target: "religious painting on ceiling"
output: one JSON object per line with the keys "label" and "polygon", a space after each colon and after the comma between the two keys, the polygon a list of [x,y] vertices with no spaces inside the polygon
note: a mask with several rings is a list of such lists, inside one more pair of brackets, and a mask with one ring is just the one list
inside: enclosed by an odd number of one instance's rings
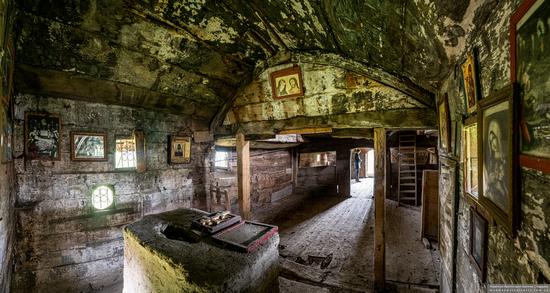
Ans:
{"label": "religious painting on ceiling", "polygon": [[511,72],[513,82],[518,82],[520,86],[521,108],[520,127],[521,131],[520,156],[521,165],[550,173],[550,73],[548,69],[550,65],[550,0],[526,0],[519,7],[512,17],[511,22],[510,34],[512,63]]}
{"label": "religious painting on ceiling", "polygon": [[60,116],[42,113],[27,113],[25,115],[25,152],[27,159],[60,160],[60,149],[59,145],[61,123]]}
{"label": "religious painting on ceiling", "polygon": [[271,73],[270,78],[271,82],[272,94],[274,99],[291,98],[303,96],[304,92],[303,85],[301,70],[299,66],[295,65],[295,66],[288,68],[276,71]]}

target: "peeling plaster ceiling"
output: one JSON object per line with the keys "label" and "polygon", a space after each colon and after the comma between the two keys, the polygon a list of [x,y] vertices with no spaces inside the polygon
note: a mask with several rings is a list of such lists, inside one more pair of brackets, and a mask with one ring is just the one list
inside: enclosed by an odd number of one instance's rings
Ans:
{"label": "peeling plaster ceiling", "polygon": [[422,88],[432,91],[447,73],[457,54],[463,50],[465,38],[475,26],[474,16],[495,1],[487,0],[472,1],[438,0],[394,0],[388,1],[368,0],[201,0],[22,0],[18,3],[17,34],[18,64],[38,68],[85,75],[100,79],[122,83],[171,96],[172,104],[158,103],[158,108],[169,108],[189,102],[202,111],[203,119],[210,120],[241,86],[250,81],[254,70],[271,58],[283,52],[307,53],[312,52],[331,53],[368,66],[378,68],[399,78],[406,78]]}

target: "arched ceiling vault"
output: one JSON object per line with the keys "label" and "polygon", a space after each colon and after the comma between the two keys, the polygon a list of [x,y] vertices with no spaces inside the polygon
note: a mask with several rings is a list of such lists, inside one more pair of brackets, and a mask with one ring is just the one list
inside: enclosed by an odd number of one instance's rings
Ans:
{"label": "arched ceiling vault", "polygon": [[251,81],[254,75],[277,62],[296,61],[342,66],[406,93],[426,105],[433,105],[432,93],[448,71],[458,52],[463,51],[465,37],[473,28],[474,19],[490,12],[491,0],[464,1],[444,0],[345,0],[59,0],[19,0],[17,4],[16,37],[17,57],[16,86],[20,92],[75,98],[90,101],[126,105],[187,115],[208,122],[234,97],[240,87]]}

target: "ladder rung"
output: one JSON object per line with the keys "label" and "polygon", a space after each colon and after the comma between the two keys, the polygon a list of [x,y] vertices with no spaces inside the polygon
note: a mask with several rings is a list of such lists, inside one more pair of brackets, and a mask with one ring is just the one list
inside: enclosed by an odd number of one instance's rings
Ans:
{"label": "ladder rung", "polygon": [[403,173],[414,173],[417,171],[413,170],[401,170],[398,172]]}
{"label": "ladder rung", "polygon": [[416,193],[416,190],[402,190],[399,192],[404,193]]}
{"label": "ladder rung", "polygon": [[416,200],[416,198],[414,197],[400,197],[400,200]]}
{"label": "ladder rung", "polygon": [[400,186],[416,186],[416,184],[414,183],[400,183]]}
{"label": "ladder rung", "polygon": [[399,143],[415,143],[415,140],[400,140]]}
{"label": "ladder rung", "polygon": [[414,166],[417,164],[412,163],[414,164],[406,163],[402,163],[399,165],[404,166]]}
{"label": "ladder rung", "polygon": [[406,177],[400,177],[400,179],[405,180],[416,179],[416,178],[412,176],[408,176]]}

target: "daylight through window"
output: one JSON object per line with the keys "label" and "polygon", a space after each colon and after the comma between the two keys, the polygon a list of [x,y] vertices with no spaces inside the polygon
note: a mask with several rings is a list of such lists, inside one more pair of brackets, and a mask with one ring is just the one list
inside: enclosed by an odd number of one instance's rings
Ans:
{"label": "daylight through window", "polygon": [[116,141],[115,168],[136,168],[136,147],[134,139],[117,139]]}
{"label": "daylight through window", "polygon": [[92,204],[96,209],[101,210],[105,209],[113,205],[114,199],[114,193],[113,189],[108,186],[104,185],[103,186],[99,186],[94,189],[92,193]]}
{"label": "daylight through window", "polygon": [[220,168],[225,168],[225,169],[229,168],[229,152],[225,151],[216,151],[215,156],[215,167]]}

